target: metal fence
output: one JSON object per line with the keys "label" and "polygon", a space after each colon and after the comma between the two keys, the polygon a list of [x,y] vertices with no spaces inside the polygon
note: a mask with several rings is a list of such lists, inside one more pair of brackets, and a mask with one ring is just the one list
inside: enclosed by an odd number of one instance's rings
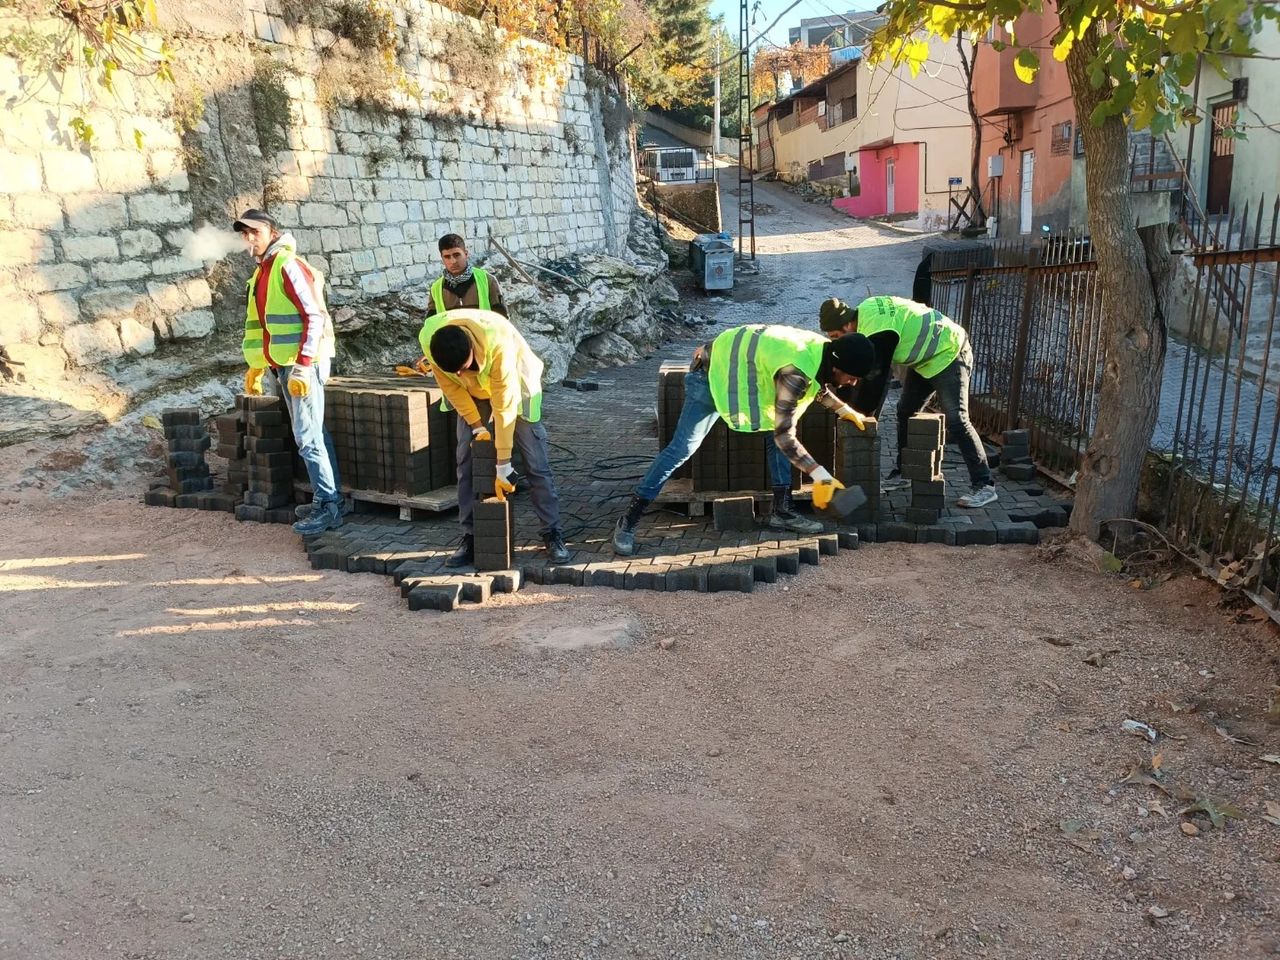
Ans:
{"label": "metal fence", "polygon": [[1074,471],[1094,423],[1099,375],[1103,364],[1100,310],[1095,263],[1087,238],[1069,234],[1033,244],[1028,241],[1001,242],[977,251],[970,249],[935,253],[932,267],[933,305],[968,329],[976,360],[971,385],[971,412],[979,428],[990,435],[1019,426],[1030,430],[1033,451],[1042,467],[1065,478]]}
{"label": "metal fence", "polygon": [[[1178,260],[1169,314],[1178,316],[1163,372],[1159,416],[1145,483],[1157,525],[1169,540],[1214,572],[1222,571],[1276,616],[1280,599],[1280,330],[1278,326],[1279,200],[1203,220],[1187,231],[1187,250]],[[1093,252],[1086,237],[1073,235],[1034,242],[1003,242],[982,248],[936,252],[932,264],[933,305],[968,329],[975,353],[970,410],[981,431],[990,435],[1012,428],[1028,428],[1034,455],[1044,470],[1068,482],[1077,469],[1096,420],[1101,372],[1106,361],[1100,291]]]}

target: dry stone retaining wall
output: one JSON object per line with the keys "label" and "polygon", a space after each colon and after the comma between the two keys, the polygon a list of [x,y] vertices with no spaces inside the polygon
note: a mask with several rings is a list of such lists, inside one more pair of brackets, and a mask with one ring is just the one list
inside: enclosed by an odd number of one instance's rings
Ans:
{"label": "dry stone retaining wall", "polygon": [[[306,257],[328,277],[334,307],[424,287],[439,269],[435,240],[449,230],[466,234],[479,260],[491,254],[488,229],[521,260],[540,261],[570,254],[625,257],[635,208],[634,168],[627,131],[606,128],[614,91],[576,58],[561,58],[543,76],[527,67],[531,51],[545,60],[549,52],[528,41],[499,45],[498,86],[479,90],[450,58],[445,41],[478,25],[432,3],[398,4],[396,13],[405,41],[400,60],[425,96],[392,109],[323,107],[317,85],[323,47],[334,39],[322,31],[287,24],[276,0],[243,0],[174,26],[179,82],[176,90],[116,73],[117,98],[98,94],[84,115],[95,130],[91,149],[72,141],[66,123],[82,99],[75,76],[23,78],[15,61],[0,56],[0,91],[8,107],[0,132],[0,296],[6,304],[0,343],[18,363],[22,383],[0,382],[0,441],[114,418],[169,383],[228,373],[238,365],[238,334],[250,261],[238,251],[221,261],[192,259],[188,240],[206,222],[221,228],[243,206],[265,206],[293,231]],[[254,85],[265,64],[277,64],[293,122],[280,130],[281,148],[264,156],[262,110],[255,105]],[[180,134],[174,115],[197,103],[193,128]]]}

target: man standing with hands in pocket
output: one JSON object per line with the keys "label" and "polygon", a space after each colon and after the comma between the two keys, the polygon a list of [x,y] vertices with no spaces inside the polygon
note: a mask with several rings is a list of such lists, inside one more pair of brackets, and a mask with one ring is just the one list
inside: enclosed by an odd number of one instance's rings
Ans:
{"label": "man standing with hands in pocket", "polygon": [[243,355],[249,368],[245,380],[246,394],[262,395],[264,376],[269,369],[287,406],[298,451],[305,464],[314,495],[310,509],[299,507],[300,520],[292,525],[297,534],[314,534],[341,526],[343,514],[337,464],[332,441],[324,425],[324,384],[328,378],[335,345],[332,323],[320,293],[322,278],[296,252],[296,241],[290,233],[282,233],[276,220],[262,210],[250,209],[234,222],[233,229],[240,234],[258,265],[248,283]]}

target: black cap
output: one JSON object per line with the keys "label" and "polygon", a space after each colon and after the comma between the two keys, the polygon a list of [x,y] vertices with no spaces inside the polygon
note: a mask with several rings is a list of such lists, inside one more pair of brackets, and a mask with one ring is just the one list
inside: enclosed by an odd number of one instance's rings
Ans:
{"label": "black cap", "polygon": [[264,211],[257,209],[248,209],[233,224],[233,228],[236,232],[240,232],[250,225],[255,226],[265,225],[278,231],[279,225],[275,218]]}
{"label": "black cap", "polygon": [[837,298],[829,298],[821,304],[819,314],[820,328],[825,332],[834,332],[840,330],[847,324],[855,320],[855,312],[849,305]]}
{"label": "black cap", "polygon": [[832,366],[847,374],[861,378],[869,376],[875,366],[876,354],[875,348],[867,337],[858,333],[848,333],[833,341],[830,345]]}

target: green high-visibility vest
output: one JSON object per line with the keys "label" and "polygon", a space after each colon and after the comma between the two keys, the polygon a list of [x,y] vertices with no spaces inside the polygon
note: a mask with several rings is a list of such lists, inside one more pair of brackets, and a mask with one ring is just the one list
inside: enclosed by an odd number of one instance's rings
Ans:
{"label": "green high-visibility vest", "polygon": [[[473,268],[473,274],[478,300],[478,309],[491,310],[489,283],[489,278],[487,272],[480,268]],[[436,313],[441,314],[447,310],[443,299],[444,279],[442,275],[434,281],[431,288],[431,293]]]}
{"label": "green high-visibility vest", "polygon": [[269,365],[282,367],[294,365],[299,352],[303,327],[303,319],[297,307],[284,291],[283,272],[286,263],[296,256],[291,250],[283,249],[274,255],[267,281],[265,328],[268,342],[264,351],[263,320],[259,315],[256,291],[261,265],[256,268],[248,283],[247,311],[242,349],[245,361],[250,367],[259,368]]}
{"label": "green high-visibility vest", "polygon": [[[461,377],[439,369],[433,361],[430,346],[432,336],[452,319],[466,318],[483,332],[485,360],[476,374],[478,385],[492,397],[491,384],[492,368],[497,344],[501,342],[504,350],[516,350],[516,366],[519,377],[520,400],[519,415],[528,422],[539,422],[541,418],[543,364],[514,325],[499,314],[489,311],[487,316],[480,316],[477,308],[459,308],[452,311],[434,314],[427,318],[419,334],[419,342],[423,355],[431,365],[433,374],[438,379],[447,379],[464,387]],[[442,399],[441,410],[451,409],[446,400]]]}
{"label": "green high-visibility vest", "polygon": [[716,410],[732,430],[746,432],[773,431],[776,418],[776,394],[774,378],[782,367],[794,366],[809,378],[809,387],[797,406],[796,417],[800,416],[822,388],[817,379],[827,338],[821,334],[783,326],[748,325],[727,330],[716,337],[712,344],[708,380]]}
{"label": "green high-visibility vest", "polygon": [[927,379],[939,374],[957,358],[967,338],[964,329],[941,313],[918,302],[895,296],[875,296],[861,301],[857,307],[857,333],[868,336],[890,330],[898,335],[898,342],[892,358],[893,363],[908,366]]}

